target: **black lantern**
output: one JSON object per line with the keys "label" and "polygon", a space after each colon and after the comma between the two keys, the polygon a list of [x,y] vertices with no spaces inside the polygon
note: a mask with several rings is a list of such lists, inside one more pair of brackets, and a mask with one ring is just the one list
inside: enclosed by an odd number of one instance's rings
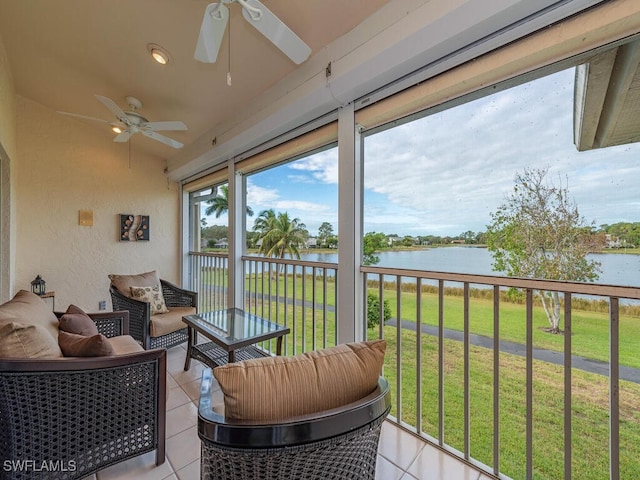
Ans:
{"label": "black lantern", "polygon": [[46,282],[39,276],[41,275],[37,275],[35,279],[31,282],[31,288],[32,292],[38,295],[44,295],[46,292]]}

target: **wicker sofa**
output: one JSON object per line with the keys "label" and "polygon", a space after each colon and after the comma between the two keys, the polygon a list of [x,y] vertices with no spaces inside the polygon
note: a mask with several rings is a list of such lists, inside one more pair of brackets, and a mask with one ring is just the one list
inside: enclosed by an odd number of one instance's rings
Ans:
{"label": "wicker sofa", "polygon": [[[113,310],[127,310],[130,314],[130,333],[145,349],[160,348],[169,348],[188,341],[188,329],[182,321],[183,316],[197,313],[198,296],[196,292],[183,289],[165,280],[159,278],[156,270],[146,273],[131,275],[108,275],[111,282],[109,289],[112,301]],[[152,303],[131,297],[131,287],[152,287],[156,285],[160,286],[162,300],[168,311],[166,313],[154,314]]]}
{"label": "wicker sofa", "polygon": [[[44,301],[30,292],[20,291],[12,300],[0,306],[0,479],[70,479],[83,478],[111,465],[155,449],[157,466],[165,462],[166,351],[162,349],[146,351],[128,334],[128,311],[89,314],[113,351],[109,356],[67,357],[56,351],[59,314],[55,315]],[[24,357],[15,356],[15,346],[24,349]]]}
{"label": "wicker sofa", "polygon": [[[277,357],[244,361],[204,371],[199,404],[198,433],[201,440],[201,478],[207,480],[314,480],[338,479],[374,480],[378,445],[382,423],[390,411],[391,403],[388,381],[379,375],[385,345],[379,341],[350,344],[292,357]],[[357,359],[349,352],[350,348],[356,350]],[[377,350],[372,356],[369,350]]]}

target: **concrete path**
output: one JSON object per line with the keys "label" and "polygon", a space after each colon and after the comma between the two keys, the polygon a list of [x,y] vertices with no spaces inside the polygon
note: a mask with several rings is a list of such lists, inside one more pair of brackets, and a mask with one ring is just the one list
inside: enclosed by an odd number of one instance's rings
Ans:
{"label": "concrete path", "polygon": [[[606,376],[609,375],[608,363],[579,356],[572,355],[572,367],[578,369],[589,372]],[[533,354],[534,359],[540,360],[559,365],[564,365],[564,353],[533,347]],[[500,351],[524,357],[526,356],[526,349],[525,345],[513,342],[502,340],[500,343]],[[636,383],[640,383],[640,369],[620,365],[619,372],[620,379]],[[484,348],[493,349],[493,338],[475,334],[469,334],[469,338],[470,344]],[[444,338],[455,340],[460,342],[464,341],[463,332],[444,328]],[[422,333],[435,336],[438,336],[438,326],[422,324],[421,329]],[[417,325],[412,321],[402,320],[401,325],[403,329],[407,329],[415,331]],[[392,318],[386,322],[386,325],[393,326],[397,325],[396,319]]]}

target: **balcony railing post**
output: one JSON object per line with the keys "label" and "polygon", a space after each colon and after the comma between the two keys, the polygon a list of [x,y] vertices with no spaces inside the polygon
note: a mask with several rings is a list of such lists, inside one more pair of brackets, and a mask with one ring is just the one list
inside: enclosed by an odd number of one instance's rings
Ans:
{"label": "balcony railing post", "polygon": [[571,370],[572,366],[572,344],[571,340],[572,336],[572,297],[570,293],[564,293],[564,321],[565,325],[564,334],[564,480],[571,480],[572,476],[572,380]]}
{"label": "balcony railing post", "polygon": [[533,290],[527,287],[526,292],[526,442],[526,479],[531,480],[533,477]]}
{"label": "balcony railing post", "polygon": [[500,470],[500,375],[500,287],[494,284],[493,289],[493,471],[494,475],[498,474]]}
{"label": "balcony railing post", "polygon": [[610,435],[609,446],[610,468],[610,480],[620,480],[619,451],[620,436],[619,427],[619,320],[619,298],[612,297],[610,300],[610,319],[609,324],[610,330],[609,335],[610,339],[609,378],[610,383],[609,388],[609,413],[610,425],[609,429]]}

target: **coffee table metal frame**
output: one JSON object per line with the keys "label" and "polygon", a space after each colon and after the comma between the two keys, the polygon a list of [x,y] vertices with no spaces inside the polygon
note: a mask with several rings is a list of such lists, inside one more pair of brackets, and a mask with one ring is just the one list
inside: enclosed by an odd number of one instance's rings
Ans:
{"label": "coffee table metal frame", "polygon": [[[186,372],[190,367],[191,359],[199,360],[211,368],[238,361],[269,356],[268,352],[254,345],[268,339],[276,339],[276,354],[281,356],[283,336],[290,332],[289,328],[276,324],[258,316],[241,310],[241,309],[229,309],[184,316],[182,321],[188,325],[188,343],[184,369]],[[235,338],[218,325],[214,324],[213,317],[217,317],[216,320],[226,319],[228,325],[229,316],[233,316],[232,321],[257,322],[260,326],[267,327],[261,329],[264,333],[243,336],[239,338]],[[202,343],[197,342],[197,333],[203,334],[210,341]]]}

